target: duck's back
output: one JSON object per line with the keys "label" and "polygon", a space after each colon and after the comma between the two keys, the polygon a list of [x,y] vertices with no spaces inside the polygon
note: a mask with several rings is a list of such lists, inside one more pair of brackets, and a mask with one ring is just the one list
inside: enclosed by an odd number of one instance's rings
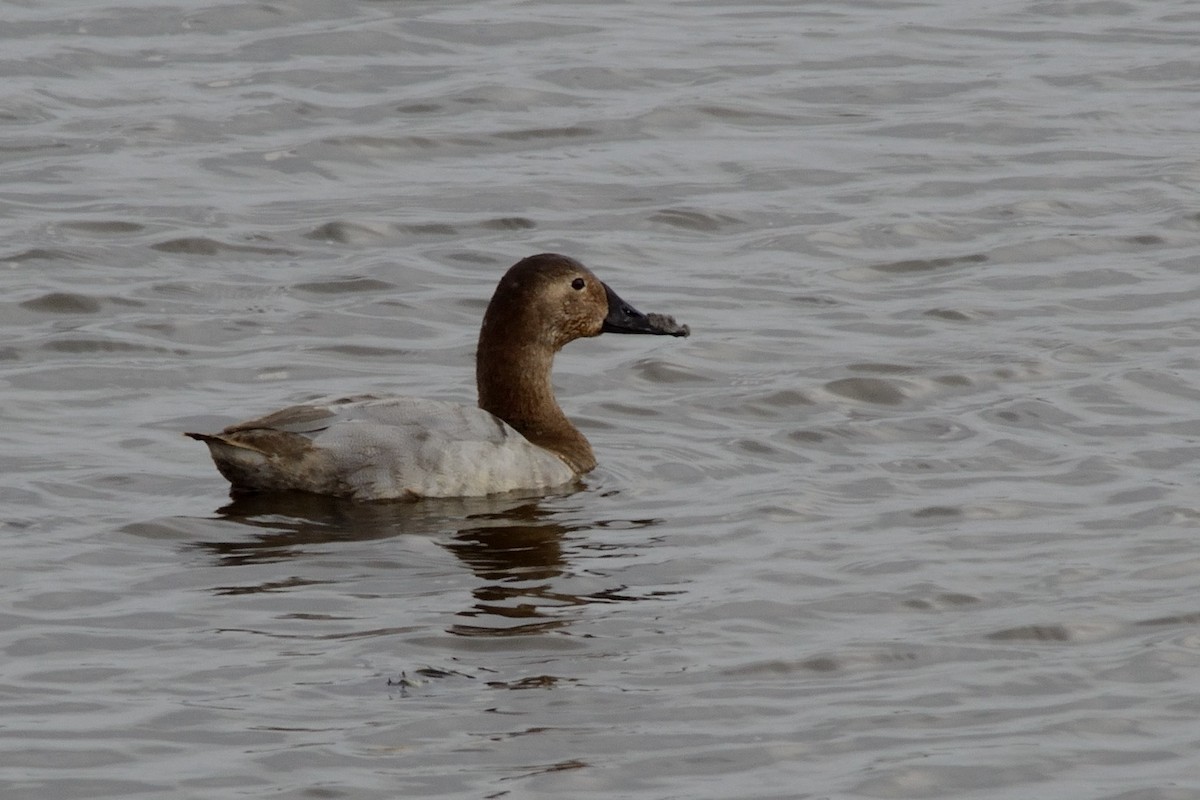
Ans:
{"label": "duck's back", "polygon": [[267,491],[299,490],[364,500],[478,496],[518,490],[546,489],[568,483],[578,476],[560,457],[533,444],[489,412],[473,407],[422,398],[360,396],[285,408],[267,416],[228,427],[220,435],[188,434],[207,443],[219,470],[237,489]]}

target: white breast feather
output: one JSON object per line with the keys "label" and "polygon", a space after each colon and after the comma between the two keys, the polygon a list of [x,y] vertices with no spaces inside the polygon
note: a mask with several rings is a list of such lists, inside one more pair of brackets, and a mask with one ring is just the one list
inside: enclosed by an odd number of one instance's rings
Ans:
{"label": "white breast feather", "polygon": [[477,496],[526,489],[543,489],[566,484],[577,476],[558,456],[533,444],[490,413],[476,407],[419,398],[393,397],[324,404],[335,416],[323,430],[310,434],[334,471],[349,485],[356,499],[384,499],[410,496],[429,497]]}

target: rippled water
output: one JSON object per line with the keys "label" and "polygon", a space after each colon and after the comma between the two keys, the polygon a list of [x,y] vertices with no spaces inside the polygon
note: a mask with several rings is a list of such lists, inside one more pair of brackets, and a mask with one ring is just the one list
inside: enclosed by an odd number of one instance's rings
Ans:
{"label": "rippled water", "polygon": [[[0,569],[0,789],[6,798],[195,797],[1200,798],[1200,682],[1200,419],[1200,171],[1197,160],[1200,11],[1188,2],[802,3],[310,2],[225,4],[126,1],[0,6],[0,204],[3,565]],[[571,345],[556,365],[562,403],[590,437],[602,463],[583,491],[544,498],[355,507],[312,500],[230,501],[202,446],[179,435],[331,392],[395,391],[472,402],[476,325],[499,274],[518,257],[550,249],[581,258],[639,308],[674,314],[694,330],[688,341],[611,337]]]}

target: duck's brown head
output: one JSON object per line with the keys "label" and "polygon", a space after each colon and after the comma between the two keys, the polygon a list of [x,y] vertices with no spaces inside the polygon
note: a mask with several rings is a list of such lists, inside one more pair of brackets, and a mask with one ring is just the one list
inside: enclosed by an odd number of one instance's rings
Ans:
{"label": "duck's brown head", "polygon": [[567,256],[546,253],[527,257],[511,267],[500,281],[485,314],[481,335],[481,347],[488,336],[524,342],[536,342],[555,351],[574,339],[597,336],[603,333],[631,333],[682,336],[690,334],[687,326],[679,325],[669,316],[641,313],[624,301],[580,262]]}

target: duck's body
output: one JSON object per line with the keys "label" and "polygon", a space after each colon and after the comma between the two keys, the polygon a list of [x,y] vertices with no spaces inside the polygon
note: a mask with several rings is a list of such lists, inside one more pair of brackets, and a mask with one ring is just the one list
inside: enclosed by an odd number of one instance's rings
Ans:
{"label": "duck's body", "polygon": [[218,434],[186,434],[207,444],[218,468],[236,491],[302,491],[361,500],[478,496],[520,490],[543,490],[568,484],[596,466],[590,443],[559,409],[549,380],[554,353],[569,341],[607,331],[687,336],[688,330],[668,317],[640,315],[579,263],[562,255],[544,254],[519,261],[502,279],[484,317],[477,354],[478,408],[422,398],[361,396],[289,407],[260,418],[230,426]]}
{"label": "duck's body", "polygon": [[268,491],[296,490],[363,500],[477,496],[509,491],[553,488],[573,481],[578,475],[562,458],[533,444],[494,415],[479,408],[423,398],[358,396],[286,408],[267,416],[235,425],[216,435],[193,434],[210,445],[217,467],[235,488]]}

